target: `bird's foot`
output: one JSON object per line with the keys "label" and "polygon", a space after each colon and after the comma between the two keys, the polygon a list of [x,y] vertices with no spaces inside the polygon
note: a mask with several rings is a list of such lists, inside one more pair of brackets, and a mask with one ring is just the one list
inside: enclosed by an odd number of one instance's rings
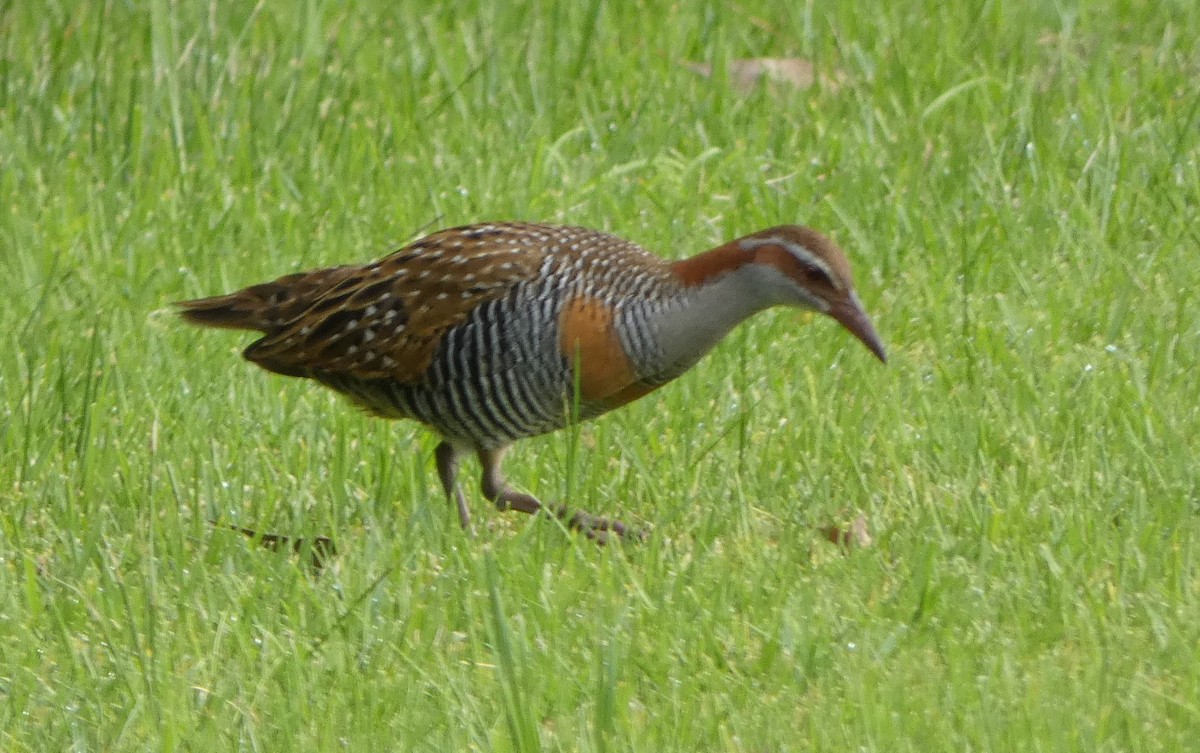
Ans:
{"label": "bird's foot", "polygon": [[531,495],[516,491],[506,486],[501,486],[497,489],[491,489],[491,497],[499,510],[513,510],[532,515],[542,511],[552,514],[560,520],[568,529],[582,533],[591,540],[603,545],[616,538],[626,541],[640,541],[645,539],[645,534],[617,520],[593,515],[581,510],[569,508],[565,505],[546,505]]}
{"label": "bird's foot", "polygon": [[578,531],[597,544],[604,545],[615,538],[630,542],[640,542],[646,539],[647,535],[644,531],[629,526],[618,520],[593,515],[581,510],[571,510],[564,505],[558,505],[552,511],[570,530]]}
{"label": "bird's foot", "polygon": [[294,554],[301,555],[307,550],[310,558],[309,567],[314,576],[319,576],[325,565],[337,555],[337,547],[331,538],[323,536],[316,536],[309,539],[258,531],[235,525],[223,524],[215,520],[210,522],[215,526],[230,529],[258,542],[261,547],[273,551],[284,551],[291,550]]}

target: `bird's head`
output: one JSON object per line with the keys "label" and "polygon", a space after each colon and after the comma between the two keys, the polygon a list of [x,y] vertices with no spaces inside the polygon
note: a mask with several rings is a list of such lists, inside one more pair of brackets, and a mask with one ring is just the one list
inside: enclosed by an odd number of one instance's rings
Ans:
{"label": "bird's head", "polygon": [[849,264],[843,252],[833,241],[811,228],[793,225],[765,229],[728,243],[751,257],[748,262],[778,273],[764,276],[764,283],[771,287],[769,293],[775,302],[814,310],[829,315],[859,339],[873,354],[886,363],[887,358],[884,346],[855,291]]}

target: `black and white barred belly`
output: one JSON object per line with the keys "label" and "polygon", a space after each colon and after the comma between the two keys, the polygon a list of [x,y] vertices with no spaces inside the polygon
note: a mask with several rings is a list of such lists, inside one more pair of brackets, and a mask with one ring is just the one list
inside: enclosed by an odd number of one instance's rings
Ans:
{"label": "black and white barred belly", "polygon": [[521,286],[509,296],[480,305],[463,324],[446,331],[421,382],[404,384],[390,379],[363,380],[337,373],[313,374],[314,378],[343,393],[369,411],[388,418],[411,418],[426,424],[453,443],[486,449],[501,447],[521,438],[547,433],[562,428],[570,421],[573,389],[571,364],[561,354],[558,347],[561,298],[539,294],[535,286]]}

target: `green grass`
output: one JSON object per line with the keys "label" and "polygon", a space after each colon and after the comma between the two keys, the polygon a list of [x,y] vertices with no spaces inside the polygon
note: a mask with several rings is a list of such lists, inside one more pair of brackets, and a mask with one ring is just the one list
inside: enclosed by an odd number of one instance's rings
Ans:
{"label": "green grass", "polygon": [[[1200,740],[1200,390],[1200,12],[1192,1],[1079,3],[427,3],[138,3],[0,2],[0,749],[7,751],[466,750],[1184,751]],[[513,481],[537,493],[651,526],[646,545],[600,549],[546,521],[496,514],[470,489],[482,534],[465,539],[436,485],[430,436],[417,426],[372,421],[317,387],[268,375],[238,359],[247,336],[182,327],[167,305],[309,267],[369,260],[431,228],[508,217],[604,227],[674,257],[771,224],[802,221],[832,233],[851,254],[862,295],[893,355],[886,369],[830,322],[776,310],[756,318],[677,384],[596,423],[522,444],[507,463]],[[798,91],[767,87],[746,96],[680,65],[755,56],[804,56],[843,85]],[[291,534],[335,536],[343,552],[324,576],[209,526],[210,518]],[[816,531],[847,510],[865,514],[876,543],[845,555]]]}

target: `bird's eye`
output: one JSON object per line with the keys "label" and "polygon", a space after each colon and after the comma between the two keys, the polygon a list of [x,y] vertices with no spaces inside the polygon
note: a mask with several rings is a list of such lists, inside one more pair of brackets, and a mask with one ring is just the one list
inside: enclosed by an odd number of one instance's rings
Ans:
{"label": "bird's eye", "polygon": [[809,282],[826,285],[833,287],[832,281],[827,273],[822,269],[813,265],[804,265],[804,273]]}

